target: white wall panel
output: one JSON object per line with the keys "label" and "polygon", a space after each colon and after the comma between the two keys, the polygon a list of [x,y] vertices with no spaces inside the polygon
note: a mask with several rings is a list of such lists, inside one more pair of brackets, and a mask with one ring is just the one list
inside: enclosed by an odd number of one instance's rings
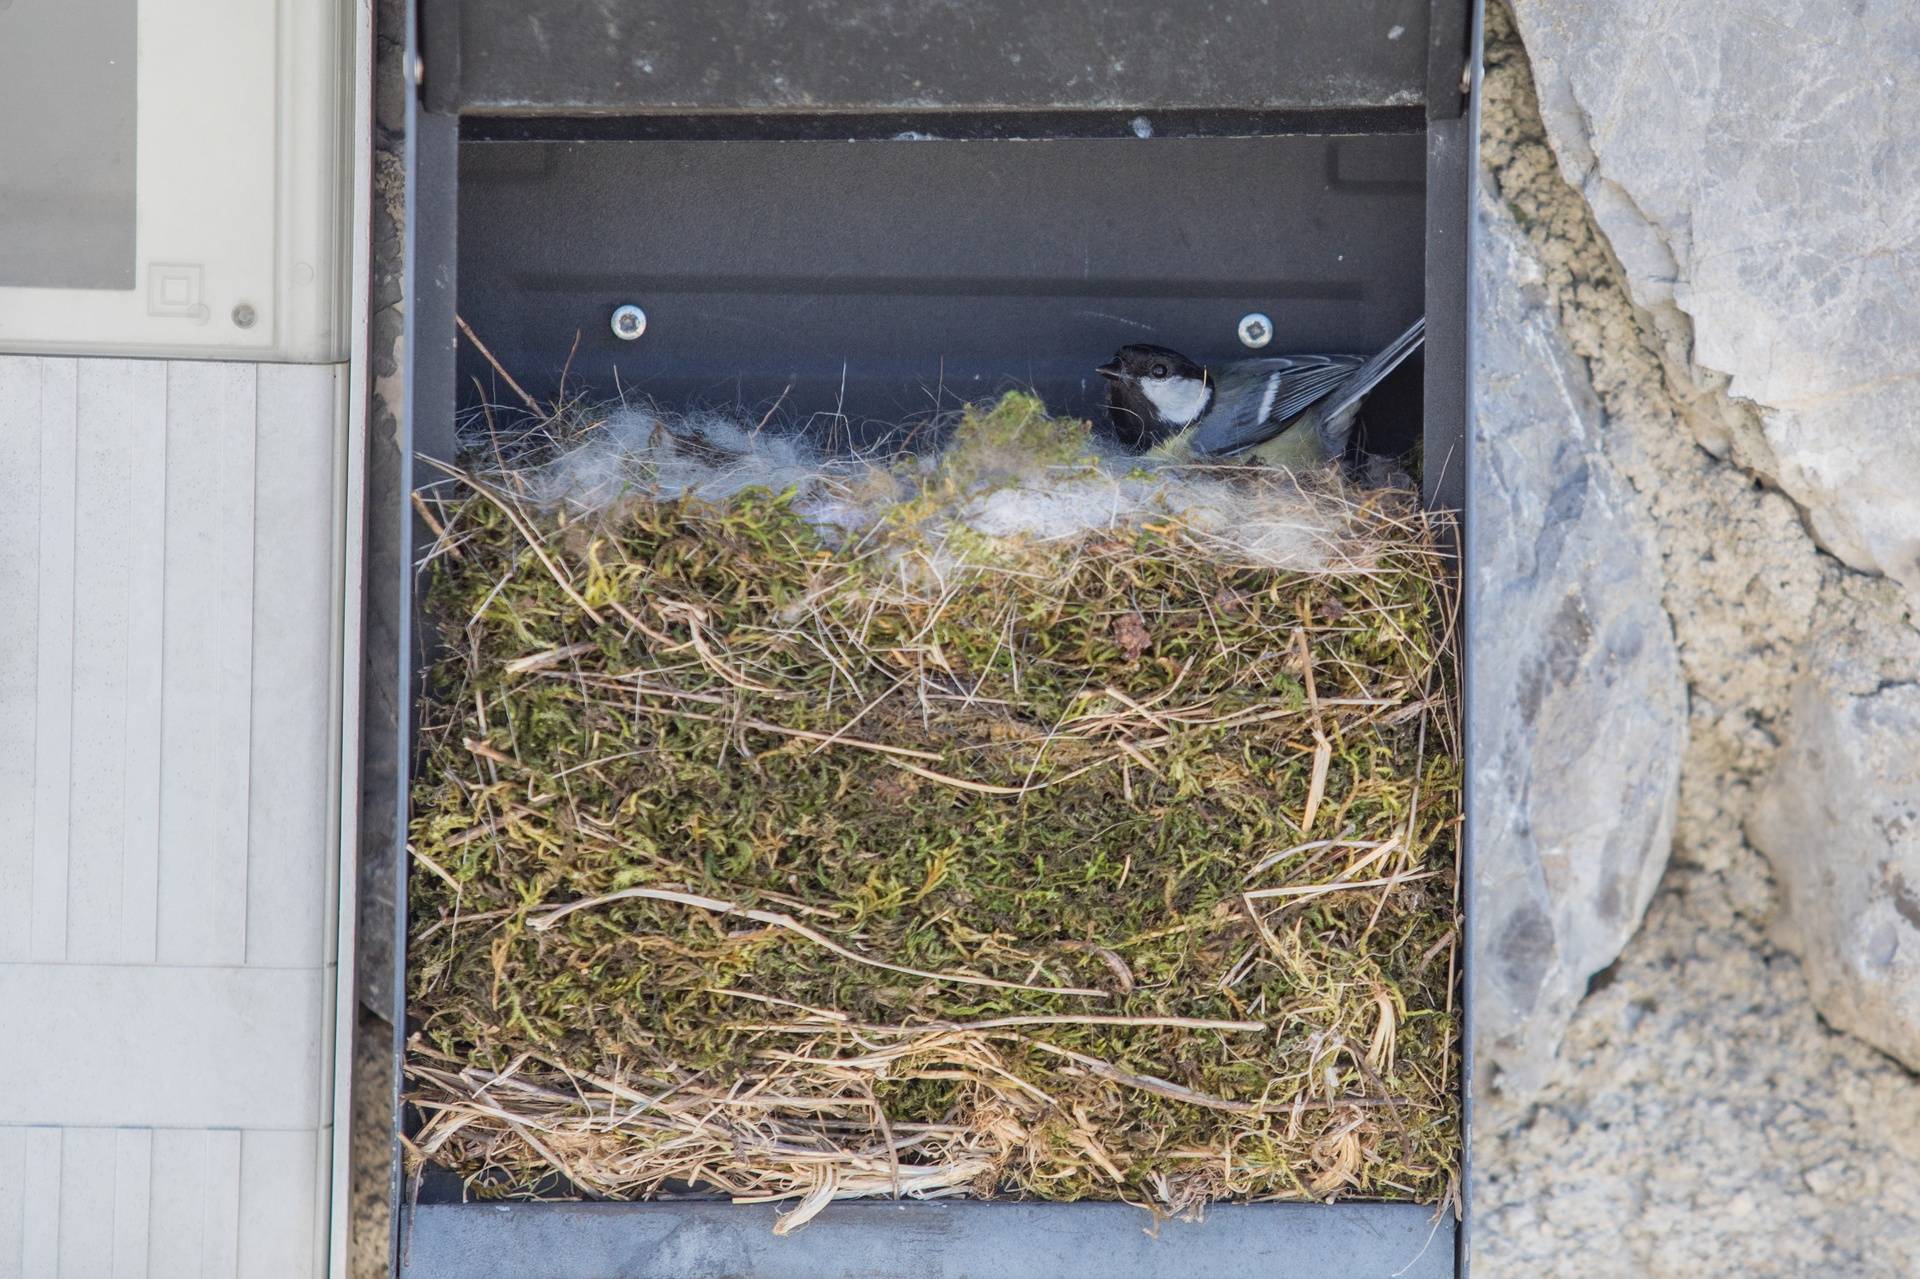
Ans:
{"label": "white wall panel", "polygon": [[0,453],[13,469],[0,504],[0,1027],[0,1278],[318,1275],[325,1241],[338,850],[344,367],[0,356]]}

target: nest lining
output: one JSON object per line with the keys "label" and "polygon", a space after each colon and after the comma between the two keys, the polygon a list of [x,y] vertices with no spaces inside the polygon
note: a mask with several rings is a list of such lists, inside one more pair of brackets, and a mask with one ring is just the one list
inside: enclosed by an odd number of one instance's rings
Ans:
{"label": "nest lining", "polygon": [[1458,1148],[1455,843],[1458,788],[1444,565],[1427,520],[1404,499],[1250,469],[1146,472],[1089,454],[1085,430],[1016,395],[965,417],[937,461],[825,462],[792,444],[644,416],[605,423],[572,407],[551,428],[569,444],[558,458],[461,475],[422,500],[436,530],[429,600],[448,648],[434,671],[412,817],[411,1098],[427,1117],[415,1146],[487,1195],[576,1191],[616,1199],[699,1192],[800,1202],[788,1230],[839,1196],[1117,1198],[1189,1215],[1215,1199],[1445,1198]]}

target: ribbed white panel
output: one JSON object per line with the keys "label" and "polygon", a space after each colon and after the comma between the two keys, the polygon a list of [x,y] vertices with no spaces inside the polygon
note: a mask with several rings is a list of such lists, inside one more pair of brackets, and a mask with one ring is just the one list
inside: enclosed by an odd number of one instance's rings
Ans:
{"label": "ribbed white panel", "polygon": [[11,468],[0,503],[0,1023],[11,1051],[0,1049],[0,1279],[281,1278],[319,1275],[325,1247],[337,818],[340,489],[344,367],[0,357],[0,455]]}
{"label": "ribbed white panel", "polygon": [[[28,958],[32,944],[34,864],[37,844],[35,827],[38,753],[40,537],[43,434],[41,362],[0,359],[0,454],[12,464],[11,493],[0,505],[0,589],[9,601],[0,611],[0,724],[5,724],[5,749],[0,749],[0,829],[8,835],[0,841],[0,962]],[[0,1230],[5,1228],[5,1196],[0,1195]],[[0,1234],[0,1256],[5,1256],[5,1236]]]}

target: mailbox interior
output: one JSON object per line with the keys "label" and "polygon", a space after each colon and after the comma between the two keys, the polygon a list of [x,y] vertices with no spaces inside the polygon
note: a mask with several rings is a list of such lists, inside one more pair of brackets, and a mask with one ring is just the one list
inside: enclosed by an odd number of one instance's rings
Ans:
{"label": "mailbox interior", "polygon": [[[1274,351],[1372,351],[1425,313],[1428,346],[1373,397],[1367,425],[1376,452],[1423,446],[1423,490],[1430,505],[1465,513],[1470,198],[1477,10],[1466,0],[1365,0],[1331,14],[1310,0],[1228,1],[1172,16],[1144,3],[1068,3],[1035,15],[1006,0],[956,7],[930,3],[811,5],[606,6],[585,0],[422,0],[412,32],[424,73],[408,107],[408,450],[422,459],[452,460],[456,415],[508,397],[495,361],[531,395],[642,396],[670,408],[774,409],[782,423],[873,439],[893,423],[1019,386],[1037,390],[1055,412],[1095,413],[1102,388],[1091,367],[1125,342],[1158,341],[1209,362],[1249,354],[1236,329],[1249,311],[1271,317]],[[395,1170],[396,1261],[406,1275],[585,1274],[1183,1274],[1207,1260],[1306,1276],[1358,1273],[1465,1274],[1466,1222],[1407,1205],[1357,1203],[1228,1207],[1141,1248],[1136,1210],[1116,1205],[941,1203],[841,1204],[793,1240],[773,1240],[766,1210],[703,1202],[464,1204],[450,1181],[408,1186]],[[394,951],[405,964],[407,857],[396,857]],[[418,631],[403,637],[403,707],[419,692]],[[609,319],[625,303],[646,310],[645,333],[623,341]],[[404,973],[395,978],[396,1060],[405,1038]]]}

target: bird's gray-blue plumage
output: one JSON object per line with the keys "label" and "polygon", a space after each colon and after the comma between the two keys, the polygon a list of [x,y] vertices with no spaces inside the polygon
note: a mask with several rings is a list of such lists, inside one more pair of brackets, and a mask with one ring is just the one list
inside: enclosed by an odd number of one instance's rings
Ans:
{"label": "bird's gray-blue plumage", "polygon": [[1239,452],[1272,438],[1279,427],[1334,390],[1364,362],[1361,356],[1316,355],[1250,359],[1227,366],[1214,378],[1214,396],[1208,411],[1199,419],[1186,443],[1198,455],[1224,455]]}
{"label": "bird's gray-blue plumage", "polygon": [[1187,436],[1186,445],[1195,456],[1224,456],[1248,451],[1286,431],[1306,428],[1324,436],[1330,427],[1342,440],[1322,439],[1329,452],[1337,453],[1360,400],[1423,343],[1424,317],[1374,356],[1325,355],[1287,356],[1234,362],[1217,372],[1213,399]]}

